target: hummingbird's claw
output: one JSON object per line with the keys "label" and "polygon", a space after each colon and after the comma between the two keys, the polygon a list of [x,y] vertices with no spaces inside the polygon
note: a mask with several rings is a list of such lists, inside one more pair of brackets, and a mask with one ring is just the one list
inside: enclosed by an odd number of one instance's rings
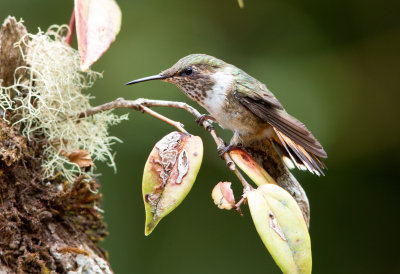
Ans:
{"label": "hummingbird's claw", "polygon": [[218,152],[220,157],[223,158],[223,157],[225,153],[230,151],[235,148],[237,147],[233,145],[226,145],[225,143],[225,146],[219,147],[217,149]]}
{"label": "hummingbird's claw", "polygon": [[196,117],[196,122],[199,126],[203,126],[203,122],[206,120],[211,120],[215,122],[217,120],[214,117],[208,114],[204,114],[200,115],[197,119]]}

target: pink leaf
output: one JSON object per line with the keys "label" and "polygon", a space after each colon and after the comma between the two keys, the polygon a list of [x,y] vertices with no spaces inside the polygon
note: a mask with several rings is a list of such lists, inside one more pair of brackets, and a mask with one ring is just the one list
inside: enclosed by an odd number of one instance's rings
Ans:
{"label": "pink leaf", "polygon": [[87,71],[91,65],[99,59],[109,47],[114,40],[120,29],[121,23],[121,11],[117,4],[114,0],[75,0],[75,7],[76,27],[78,43],[78,47],[81,58],[81,71]]}

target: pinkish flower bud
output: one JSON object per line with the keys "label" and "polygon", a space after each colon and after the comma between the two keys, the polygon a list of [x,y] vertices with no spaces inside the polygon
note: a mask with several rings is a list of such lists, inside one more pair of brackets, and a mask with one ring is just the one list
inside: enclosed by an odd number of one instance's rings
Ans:
{"label": "pinkish flower bud", "polygon": [[224,209],[228,210],[232,209],[235,205],[235,200],[233,192],[231,188],[231,182],[219,182],[214,188],[212,192],[212,197],[214,202],[220,209]]}

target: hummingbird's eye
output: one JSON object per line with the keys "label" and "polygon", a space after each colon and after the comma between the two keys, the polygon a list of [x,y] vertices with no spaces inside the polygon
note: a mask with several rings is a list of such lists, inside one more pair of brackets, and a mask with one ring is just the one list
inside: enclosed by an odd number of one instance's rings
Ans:
{"label": "hummingbird's eye", "polygon": [[192,74],[193,73],[193,69],[190,67],[188,67],[184,69],[180,74],[182,76],[188,76]]}

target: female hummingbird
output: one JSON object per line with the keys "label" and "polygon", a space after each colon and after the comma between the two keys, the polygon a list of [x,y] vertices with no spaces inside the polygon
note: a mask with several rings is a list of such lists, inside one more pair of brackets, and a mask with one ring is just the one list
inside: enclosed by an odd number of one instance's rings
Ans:
{"label": "female hummingbird", "polygon": [[[276,180],[283,174],[274,175],[277,168],[284,172],[281,167],[282,161],[278,161],[280,157],[289,168],[297,167],[315,174],[323,174],[322,169],[327,168],[320,158],[326,158],[327,154],[321,145],[303,123],[287,113],[275,96],[268,90],[266,86],[240,69],[217,58],[203,54],[193,54],[182,58],[170,68],[163,71],[160,74],[139,79],[126,83],[128,85],[156,79],[172,83],[182,90],[187,96],[198,103],[207,110],[215,121],[223,128],[232,130],[234,134],[229,146],[241,147],[251,154],[256,154],[260,155],[259,150],[265,155],[259,161]],[[266,157],[273,162],[265,164]]]}

